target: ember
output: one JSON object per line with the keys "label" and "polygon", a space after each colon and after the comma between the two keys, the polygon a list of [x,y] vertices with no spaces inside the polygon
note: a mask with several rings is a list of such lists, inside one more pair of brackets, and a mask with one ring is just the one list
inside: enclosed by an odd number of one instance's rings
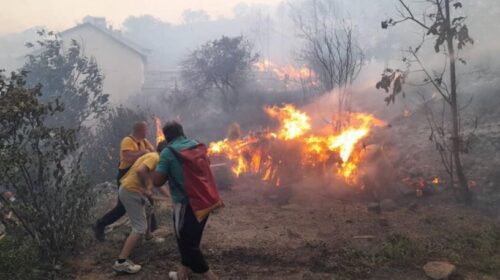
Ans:
{"label": "ember", "polygon": [[223,156],[231,162],[231,171],[238,177],[243,174],[260,174],[262,181],[268,182],[274,185],[279,185],[284,177],[296,176],[304,171],[319,168],[331,168],[340,177],[350,184],[357,184],[358,172],[359,153],[362,149],[361,141],[369,135],[372,127],[381,126],[385,123],[371,115],[362,113],[352,113],[349,116],[351,124],[335,134],[333,128],[327,127],[322,134],[317,134],[312,131],[311,118],[305,113],[288,104],[281,107],[265,107],[264,110],[269,117],[275,119],[280,123],[277,132],[266,131],[258,133],[250,133],[246,138],[233,140],[225,139],[218,142],[214,142],[209,145],[209,154],[213,156]]}

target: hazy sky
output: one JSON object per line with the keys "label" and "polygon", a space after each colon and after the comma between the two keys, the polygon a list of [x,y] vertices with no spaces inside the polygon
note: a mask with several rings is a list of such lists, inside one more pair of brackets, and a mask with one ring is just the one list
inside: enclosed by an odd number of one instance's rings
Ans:
{"label": "hazy sky", "polygon": [[280,0],[14,0],[0,0],[0,34],[22,31],[34,26],[44,26],[54,30],[62,30],[70,27],[81,20],[85,15],[100,16],[104,16],[113,25],[119,27],[125,18],[132,15],[138,15],[149,14],[168,22],[177,23],[181,21],[183,11],[187,9],[197,10],[202,9],[209,13],[210,16],[215,17],[223,16],[228,17],[232,16],[234,6],[240,3],[253,4],[263,4],[272,5],[280,2]]}

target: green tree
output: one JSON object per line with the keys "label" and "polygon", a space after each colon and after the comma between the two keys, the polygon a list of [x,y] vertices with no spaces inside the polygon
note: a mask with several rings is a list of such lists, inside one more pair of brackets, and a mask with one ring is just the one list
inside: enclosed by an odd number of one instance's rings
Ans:
{"label": "green tree", "polygon": [[223,108],[226,111],[230,111],[235,110],[239,102],[239,98],[240,90],[246,81],[253,63],[258,59],[258,55],[253,53],[253,47],[243,36],[231,37],[222,36],[220,39],[209,41],[190,53],[186,59],[182,62],[182,79],[185,85],[197,94],[203,94],[214,90],[220,94]]}
{"label": "green tree", "polygon": [[16,202],[2,201],[13,212],[19,225],[41,250],[43,260],[54,265],[63,254],[72,250],[81,242],[89,222],[88,212],[93,204],[92,190],[80,167],[81,156],[78,152],[77,129],[59,126],[55,127],[47,125],[47,119],[64,111],[57,98],[49,102],[43,102],[41,85],[26,86],[26,72],[12,73],[8,78],[0,71],[0,174],[0,185],[14,191],[17,198]]}
{"label": "green tree", "polygon": [[[398,0],[400,5],[399,9],[400,19],[389,19],[382,22],[383,29],[405,22],[412,22],[424,32],[421,42],[415,47],[410,47],[407,52],[410,56],[402,58],[407,68],[403,70],[386,69],[376,87],[381,88],[390,93],[385,100],[387,104],[394,103],[396,96],[403,92],[403,86],[413,65],[417,65],[418,69],[413,70],[424,73],[423,85],[430,85],[439,93],[445,106],[441,114],[441,120],[435,120],[433,111],[428,111],[428,118],[431,129],[431,139],[436,145],[444,166],[450,177],[450,181],[454,190],[454,182],[458,181],[461,198],[466,202],[471,202],[472,195],[469,189],[461,158],[461,154],[469,149],[469,142],[463,132],[461,125],[463,121],[460,116],[460,103],[457,88],[456,62],[460,60],[464,65],[466,61],[458,56],[457,51],[474,42],[469,35],[468,27],[465,23],[467,17],[459,15],[455,16],[462,7],[462,3],[455,0],[428,0],[424,2],[430,5],[424,9],[422,18],[417,18],[415,12],[402,0]],[[434,37],[434,50],[436,54],[442,54],[446,66],[438,71],[432,71],[425,65],[421,58],[422,47],[425,46],[425,37]],[[443,116],[450,115],[449,121]]]}
{"label": "green tree", "polygon": [[35,44],[27,43],[27,47],[33,49],[32,53],[28,55],[28,60],[22,69],[28,74],[26,79],[28,86],[43,85],[40,98],[45,102],[51,102],[58,100],[65,110],[50,117],[48,121],[56,125],[63,125],[70,128],[81,128],[85,122],[94,119],[107,110],[108,95],[103,92],[102,86],[104,78],[94,58],[85,56],[80,45],[73,39],[67,46],[55,33],[42,30],[38,32],[40,37]]}

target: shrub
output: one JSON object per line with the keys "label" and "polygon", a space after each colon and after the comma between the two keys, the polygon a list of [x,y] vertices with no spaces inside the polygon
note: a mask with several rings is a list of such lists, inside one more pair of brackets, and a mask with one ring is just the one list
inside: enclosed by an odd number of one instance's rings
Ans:
{"label": "shrub", "polygon": [[44,103],[40,101],[41,86],[27,87],[25,81],[26,73],[12,73],[8,79],[0,73],[0,175],[0,184],[15,192],[17,200],[13,203],[5,203],[7,207],[13,212],[20,226],[40,250],[43,260],[51,264],[57,263],[61,255],[74,249],[82,239],[89,224],[89,215],[87,214],[93,203],[92,189],[80,168],[80,157],[76,136],[77,130],[68,128],[48,126],[45,120],[52,115],[64,111],[58,101]]}
{"label": "shrub", "polygon": [[17,238],[7,237],[0,241],[0,279],[42,279],[42,274],[40,271],[40,265],[39,263],[40,253],[37,246],[31,242],[25,242]]}

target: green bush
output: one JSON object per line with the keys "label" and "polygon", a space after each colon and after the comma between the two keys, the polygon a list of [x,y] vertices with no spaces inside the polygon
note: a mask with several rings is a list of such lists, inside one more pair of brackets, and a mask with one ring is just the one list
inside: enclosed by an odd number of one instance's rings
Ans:
{"label": "green bush", "polygon": [[40,257],[40,253],[37,246],[32,242],[28,242],[8,236],[0,241],[0,279],[41,279],[42,275],[39,261]]}
{"label": "green bush", "polygon": [[13,73],[7,78],[0,73],[0,175],[0,184],[15,192],[17,200],[13,203],[6,204],[7,209],[14,213],[19,225],[39,248],[45,262],[55,264],[64,253],[70,252],[81,242],[90,223],[88,212],[94,201],[92,190],[80,167],[79,146],[76,137],[78,130],[69,128],[48,126],[46,122],[47,118],[63,111],[58,101],[45,103],[40,101],[41,87],[27,87],[25,81],[25,73]]}

